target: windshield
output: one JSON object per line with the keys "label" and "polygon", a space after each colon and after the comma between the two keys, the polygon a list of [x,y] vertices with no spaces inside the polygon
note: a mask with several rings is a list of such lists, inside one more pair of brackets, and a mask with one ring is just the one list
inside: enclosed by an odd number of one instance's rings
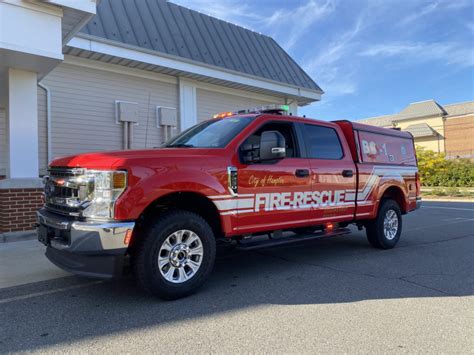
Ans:
{"label": "windshield", "polygon": [[196,125],[185,131],[165,144],[164,147],[204,148],[223,148],[252,121],[254,117],[250,117],[234,117],[216,120],[210,120]]}

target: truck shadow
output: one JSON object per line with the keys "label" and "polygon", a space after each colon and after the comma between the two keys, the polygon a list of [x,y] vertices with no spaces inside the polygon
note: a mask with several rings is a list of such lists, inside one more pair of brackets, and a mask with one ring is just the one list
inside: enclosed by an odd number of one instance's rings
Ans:
{"label": "truck shadow", "polygon": [[[220,254],[210,281],[194,296],[171,302],[165,302],[143,293],[137,289],[132,278],[95,284],[77,277],[70,277],[33,286],[39,296],[20,298],[30,293],[24,286],[8,291],[11,301],[0,304],[0,353],[8,352],[40,350],[59,344],[67,344],[135,330],[164,327],[182,322],[269,304],[297,305],[346,303],[373,300],[425,297],[442,297],[472,295],[472,232],[446,241],[441,236],[430,243],[415,242],[406,237],[395,250],[380,251],[370,248],[362,234],[358,232],[348,237],[339,237],[256,251],[223,250]],[[41,295],[41,292],[59,288],[63,291]],[[88,283],[87,286],[70,289],[70,285]]]}

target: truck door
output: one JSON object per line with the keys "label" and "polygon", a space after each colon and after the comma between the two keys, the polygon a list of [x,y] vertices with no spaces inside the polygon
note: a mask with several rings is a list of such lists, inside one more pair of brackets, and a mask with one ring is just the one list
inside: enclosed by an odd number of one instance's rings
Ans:
{"label": "truck door", "polygon": [[[291,227],[306,223],[311,214],[311,205],[307,199],[311,194],[311,173],[308,159],[302,157],[300,144],[297,139],[294,123],[279,120],[266,123],[249,136],[240,147],[241,163],[238,167],[238,229],[244,233],[248,230],[254,232]],[[258,151],[249,151],[249,147],[258,147],[261,134],[265,131],[279,131],[285,139],[286,151],[286,157],[272,161],[250,162],[244,156],[249,154],[258,155]]]}
{"label": "truck door", "polygon": [[348,146],[339,128],[331,125],[300,123],[299,128],[305,138],[305,147],[311,170],[311,181],[313,193],[313,207],[312,218],[319,224],[330,222],[346,221],[352,219],[354,215],[355,209],[356,168],[351,156]]}

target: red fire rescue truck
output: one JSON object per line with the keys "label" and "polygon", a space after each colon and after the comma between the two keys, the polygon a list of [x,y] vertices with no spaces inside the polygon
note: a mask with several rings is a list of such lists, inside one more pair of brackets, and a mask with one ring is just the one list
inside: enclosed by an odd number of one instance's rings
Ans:
{"label": "red fire rescue truck", "polygon": [[376,248],[386,249],[393,248],[399,240],[402,228],[402,215],[417,209],[421,203],[419,178],[413,140],[409,133],[346,121],[328,122],[286,115],[285,107],[273,106],[247,111],[220,114],[185,131],[158,149],[89,153],[55,159],[49,167],[49,176],[45,177],[45,205],[38,213],[38,239],[47,246],[46,255],[57,266],[76,274],[97,277],[115,277],[121,275],[124,265],[128,260],[140,286],[154,294],[167,299],[183,297],[195,291],[210,275],[216,255],[216,240],[232,241],[237,247],[249,249],[348,233],[347,225],[352,224],[365,229],[369,243]]}

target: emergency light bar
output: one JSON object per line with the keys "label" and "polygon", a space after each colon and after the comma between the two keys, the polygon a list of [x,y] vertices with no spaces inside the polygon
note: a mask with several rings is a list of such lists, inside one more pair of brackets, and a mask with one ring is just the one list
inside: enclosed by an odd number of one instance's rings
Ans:
{"label": "emergency light bar", "polygon": [[236,114],[233,112],[221,112],[223,113],[219,113],[214,115],[213,116],[214,119],[219,118],[223,118],[231,116]]}
{"label": "emergency light bar", "polygon": [[270,113],[282,115],[284,114],[288,114],[289,110],[289,105],[275,104],[271,104],[269,105],[257,106],[250,109],[239,110],[235,112],[224,112],[213,115],[213,118],[223,118],[235,115],[242,114],[249,114],[256,113],[254,114],[263,113]]}

